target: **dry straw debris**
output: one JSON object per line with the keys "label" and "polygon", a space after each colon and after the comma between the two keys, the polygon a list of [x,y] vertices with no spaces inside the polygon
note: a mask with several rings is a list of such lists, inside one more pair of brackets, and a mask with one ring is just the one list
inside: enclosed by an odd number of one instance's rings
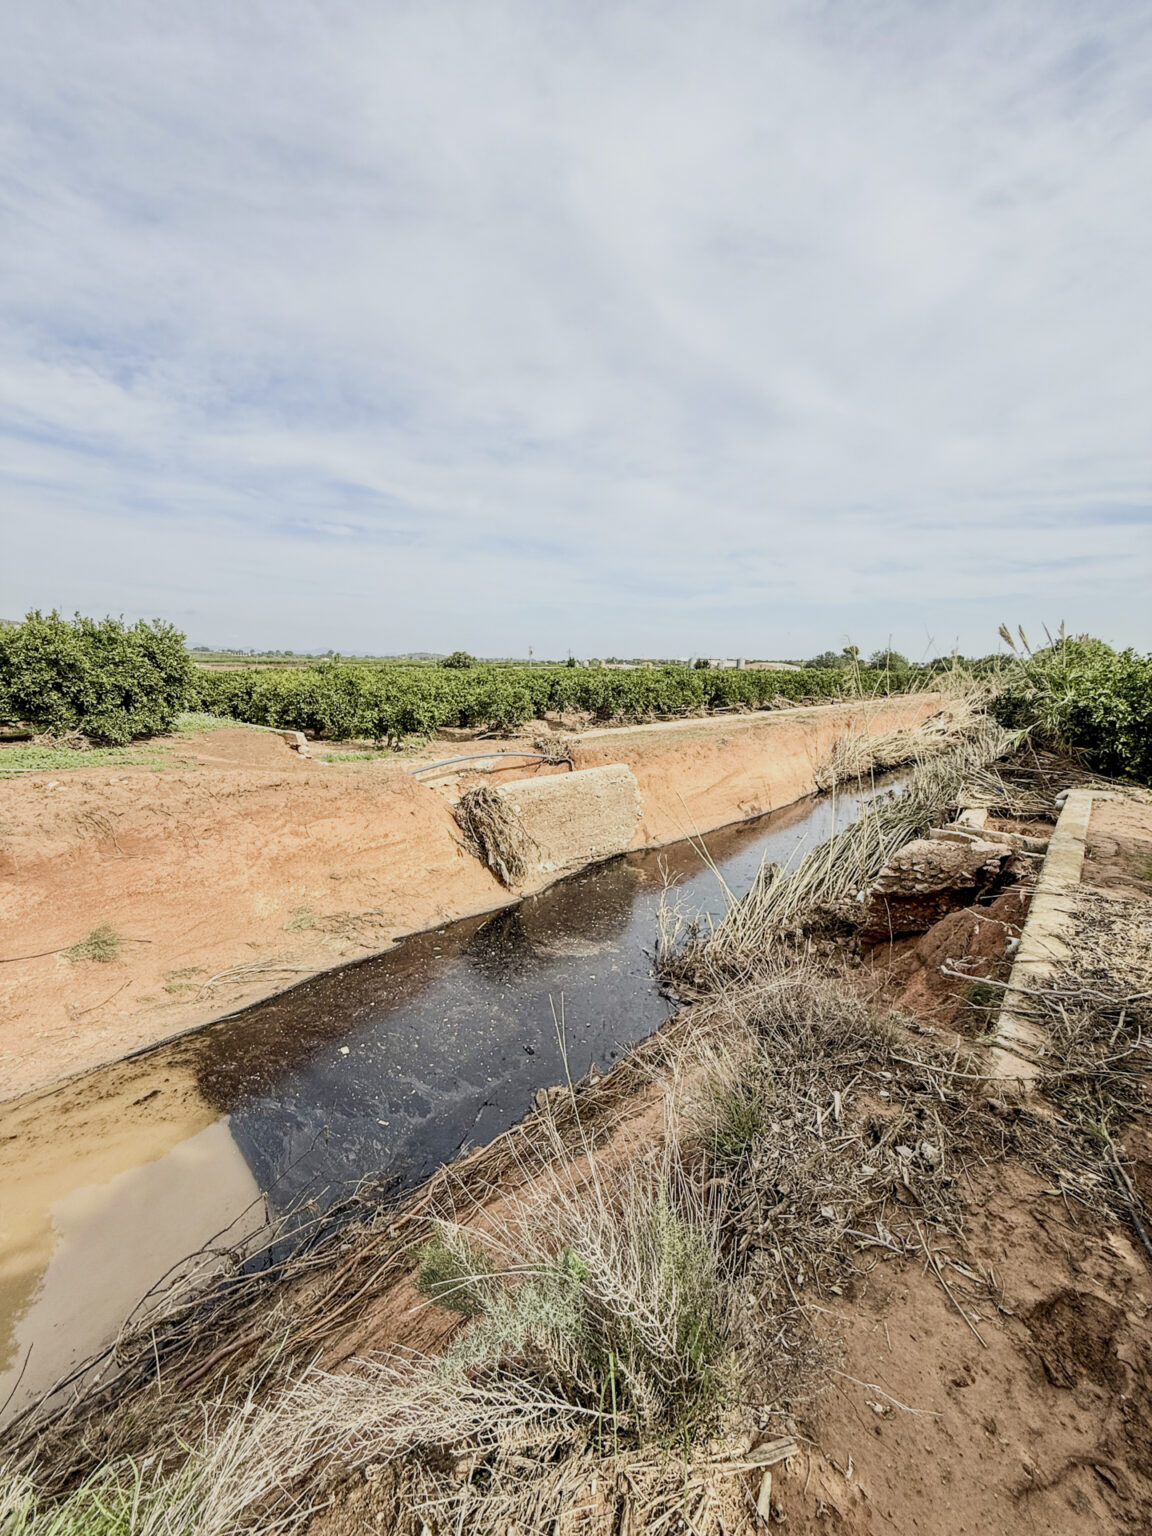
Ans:
{"label": "dry straw debris", "polygon": [[958,748],[980,727],[983,717],[978,697],[967,692],[949,700],[937,714],[918,726],[906,726],[882,733],[851,732],[839,738],[816,774],[817,788],[826,792],[851,781],[865,780],[875,773],[922,762]]}
{"label": "dry straw debris", "polygon": [[456,804],[455,815],[468,846],[475,856],[492,869],[506,886],[515,886],[525,877],[529,860],[537,845],[525,827],[516,807],[498,788],[482,785],[467,792]]}

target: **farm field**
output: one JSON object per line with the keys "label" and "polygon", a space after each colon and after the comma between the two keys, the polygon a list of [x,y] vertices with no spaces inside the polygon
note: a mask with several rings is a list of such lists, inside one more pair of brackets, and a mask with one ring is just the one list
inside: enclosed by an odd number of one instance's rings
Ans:
{"label": "farm field", "polygon": [[743,708],[760,709],[855,696],[868,697],[901,691],[910,677],[868,669],[808,669],[785,671],[668,667],[625,669],[477,665],[464,668],[378,665],[334,661],[309,667],[197,672],[192,684],[200,709],[255,724],[306,731],[331,740],[364,737],[392,743],[445,728],[476,728],[509,731],[550,714],[582,715],[597,723],[644,721]]}

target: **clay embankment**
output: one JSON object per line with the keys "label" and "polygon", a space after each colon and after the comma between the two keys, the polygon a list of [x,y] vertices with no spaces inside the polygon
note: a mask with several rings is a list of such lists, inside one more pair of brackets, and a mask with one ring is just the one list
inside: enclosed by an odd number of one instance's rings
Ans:
{"label": "clay embankment", "polygon": [[[302,759],[273,734],[237,727],[182,741],[183,767],[100,769],[37,773],[4,782],[0,831],[0,1096],[12,1096],[140,1048],[294,984],[303,976],[379,952],[404,934],[504,905],[515,897],[464,848],[450,807],[464,788],[569,769],[522,760],[515,765],[476,763],[413,778],[411,768],[469,749],[434,742],[422,755],[352,764]],[[924,720],[940,706],[936,695],[588,732],[573,740],[576,768],[626,762],[638,780],[644,809],[632,846],[655,846],[782,807],[814,792],[816,767],[837,738],[850,731],[879,732]],[[69,959],[63,952],[105,923],[129,941],[109,963]],[[475,746],[531,749],[527,739]]]}

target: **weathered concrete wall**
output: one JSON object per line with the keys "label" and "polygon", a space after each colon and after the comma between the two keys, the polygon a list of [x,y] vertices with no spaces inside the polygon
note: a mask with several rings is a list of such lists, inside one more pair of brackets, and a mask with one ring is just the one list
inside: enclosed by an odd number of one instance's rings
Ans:
{"label": "weathered concrete wall", "polygon": [[585,732],[575,739],[573,749],[576,767],[585,768],[611,762],[626,762],[637,778],[644,812],[634,835],[632,847],[658,846],[783,807],[817,791],[817,771],[839,738],[854,731],[876,736],[903,726],[917,726],[941,709],[939,694],[919,694],[889,699],[790,709],[776,712]]}

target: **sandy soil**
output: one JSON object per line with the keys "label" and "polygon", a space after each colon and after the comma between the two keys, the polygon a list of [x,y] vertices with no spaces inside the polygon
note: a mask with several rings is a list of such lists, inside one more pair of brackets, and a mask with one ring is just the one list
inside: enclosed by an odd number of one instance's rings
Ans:
{"label": "sandy soil", "polygon": [[[141,1048],[291,985],[306,975],[383,950],[404,934],[505,904],[513,897],[462,845],[450,803],[488,770],[496,780],[569,770],[530,763],[477,763],[415,778],[411,768],[468,751],[531,749],[533,739],[432,745],[423,753],[386,760],[330,764],[297,755],[277,734],[238,727],[180,740],[182,766],[161,770],[123,767],[28,774],[0,786],[0,1097],[10,1097]],[[873,704],[830,706],[582,733],[574,745],[576,767],[626,761],[639,781],[645,809],[633,846],[652,846],[778,808],[813,791],[816,765],[847,730],[879,731],[928,717],[939,705],[930,695]],[[128,940],[118,958],[108,962],[69,959],[64,951],[106,923]]]}
{"label": "sandy soil", "polygon": [[835,1531],[847,1536],[971,1536],[1005,1532],[1085,1536],[1147,1531],[1152,1499],[1152,1277],[1147,1264],[1122,1232],[1084,1218],[1072,1226],[1066,1208],[1035,1176],[1012,1164],[995,1166],[972,1184],[964,1249],[950,1252],[976,1279],[941,1263],[948,1284],[981,1336],[970,1331],[932,1271],[902,1261],[877,1264],[865,1284],[823,1321],[829,1335],[842,1340],[843,1356],[807,1431],[815,1443],[778,1482],[778,1497],[791,1530],[816,1536]]}
{"label": "sandy soil", "polygon": [[1094,801],[1085,852],[1083,882],[1098,890],[1122,896],[1143,895],[1152,897],[1152,804],[1131,800],[1100,800]]}
{"label": "sandy soil", "polygon": [[[883,1260],[821,1323],[843,1354],[808,1428],[813,1443],[776,1486],[789,1528],[809,1536],[923,1533],[927,1536],[1009,1531],[1102,1536],[1152,1530],[1152,1275],[1144,1251],[1121,1229],[1071,1209],[1038,1176],[1017,1164],[993,1161],[969,1181],[963,1244],[944,1245],[940,1258],[947,1285],[974,1323],[978,1339],[928,1266]],[[925,1029],[978,1031],[986,1021],[968,983],[944,976],[940,966],[968,971],[973,981],[1006,979],[1005,939],[1019,933],[1027,912],[1027,885],[1006,890],[988,907],[955,911],[919,938],[873,949],[866,968]],[[1099,800],[1093,811],[1083,883],[1112,894],[1152,896],[1152,884],[1139,878],[1152,855],[1152,806]],[[1137,1188],[1152,1191],[1152,1131],[1137,1124],[1124,1139]]]}

